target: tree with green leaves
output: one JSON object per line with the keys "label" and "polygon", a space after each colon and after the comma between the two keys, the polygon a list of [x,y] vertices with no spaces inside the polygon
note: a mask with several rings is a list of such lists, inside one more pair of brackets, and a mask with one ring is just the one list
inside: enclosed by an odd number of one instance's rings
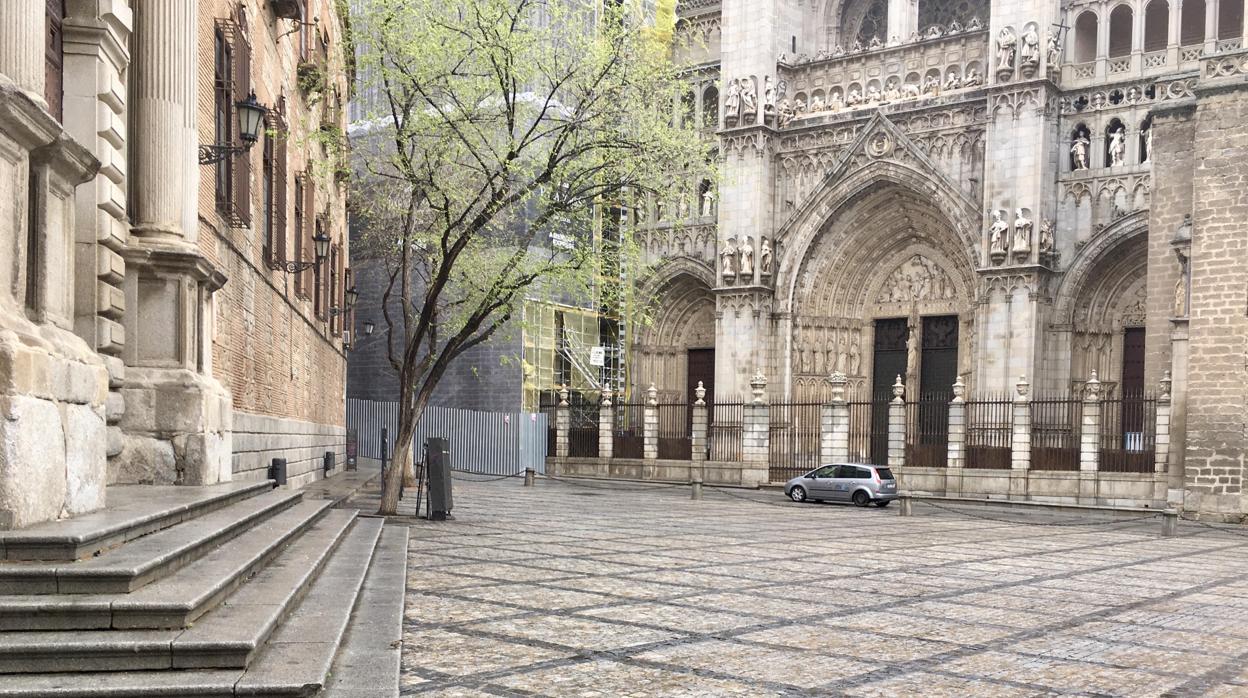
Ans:
{"label": "tree with green leaves", "polygon": [[[364,108],[353,128],[355,171],[353,206],[367,256],[383,259],[390,280],[382,301],[389,361],[399,377],[400,405],[394,464],[410,462],[413,434],[437,383],[455,359],[521,319],[520,306],[532,295],[556,293],[621,309],[643,301],[627,298],[631,284],[620,280],[620,270],[636,271],[638,256],[629,225],[613,225],[612,218],[654,191],[670,195],[673,173],[704,168],[704,147],[693,130],[673,116],[685,85],[669,57],[674,15],[669,0],[658,18],[643,16],[640,4],[569,0],[360,0],[353,16],[353,36],[358,45],[359,102]],[[405,467],[392,467],[384,480],[381,513],[395,514]],[[552,236],[575,244],[551,245]],[[603,237],[604,219],[613,233]]]}

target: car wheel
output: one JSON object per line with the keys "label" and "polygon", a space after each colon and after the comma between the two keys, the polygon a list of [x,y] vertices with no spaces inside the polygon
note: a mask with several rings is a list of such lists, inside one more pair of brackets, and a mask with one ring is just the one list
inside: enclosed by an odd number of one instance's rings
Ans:
{"label": "car wheel", "polygon": [[859,490],[853,494],[852,500],[854,504],[860,507],[865,507],[870,503],[871,499],[868,493],[863,490]]}
{"label": "car wheel", "polygon": [[792,487],[789,493],[789,496],[792,501],[800,503],[805,501],[807,496],[806,490],[801,485]]}
{"label": "car wheel", "polygon": [[890,500],[881,500],[875,502],[875,505],[880,508],[888,507]]}

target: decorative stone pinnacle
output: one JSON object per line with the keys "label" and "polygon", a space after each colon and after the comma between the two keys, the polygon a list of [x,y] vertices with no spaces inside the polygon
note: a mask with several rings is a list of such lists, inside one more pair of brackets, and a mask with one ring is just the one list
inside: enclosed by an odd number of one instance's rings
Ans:
{"label": "decorative stone pinnacle", "polygon": [[1017,400],[1021,401],[1027,397],[1029,393],[1030,384],[1024,375],[1020,375],[1018,383],[1016,384]]}
{"label": "decorative stone pinnacle", "polygon": [[961,376],[958,376],[952,387],[954,397],[952,401],[954,403],[962,403],[964,400],[966,389],[965,385],[962,380]]}
{"label": "decorative stone pinnacle", "polygon": [[612,391],[609,389],[605,389],[602,391],[602,395],[601,406],[608,407],[612,406],[611,398],[612,396]]}
{"label": "decorative stone pinnacle", "polygon": [[1163,376],[1160,380],[1161,388],[1161,394],[1158,399],[1169,401],[1171,397],[1172,379],[1170,370],[1164,370]]}
{"label": "decorative stone pinnacle", "polygon": [[829,381],[832,387],[831,401],[840,403],[845,401],[846,386],[848,382],[846,375],[840,371],[834,371],[830,376]]}
{"label": "decorative stone pinnacle", "polygon": [[902,381],[902,376],[898,374],[895,382],[892,387],[892,391],[894,396],[894,402],[902,401],[905,391],[905,387]]}
{"label": "decorative stone pinnacle", "polygon": [[569,391],[568,387],[565,383],[561,388],[559,392],[560,401],[559,404],[560,407],[565,407],[569,406]]}
{"label": "decorative stone pinnacle", "polygon": [[646,405],[653,407],[657,405],[657,390],[655,384],[652,382],[646,390]]}
{"label": "decorative stone pinnacle", "polygon": [[767,382],[761,368],[758,368],[753,378],[750,383],[753,396],[753,404],[762,404],[764,401],[765,390]]}
{"label": "decorative stone pinnacle", "polygon": [[707,392],[702,381],[698,381],[697,385],[694,391],[695,397],[695,405],[704,405],[706,404],[704,399]]}

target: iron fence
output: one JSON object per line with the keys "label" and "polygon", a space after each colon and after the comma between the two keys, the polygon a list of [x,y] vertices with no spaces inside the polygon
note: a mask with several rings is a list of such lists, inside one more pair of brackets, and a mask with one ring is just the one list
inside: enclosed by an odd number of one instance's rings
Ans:
{"label": "iron fence", "polygon": [[1078,471],[1080,467],[1080,440],[1082,420],[1082,400],[1069,397],[1036,397],[1030,403],[1031,435],[1031,469],[1045,471]]}
{"label": "iron fence", "polygon": [[771,403],[769,410],[769,474],[771,482],[782,482],[812,470],[819,465],[821,408],[822,404],[818,402],[801,402],[797,403]]}
{"label": "iron fence", "polygon": [[[887,465],[887,417],[888,401],[851,401],[847,403],[849,419],[849,460],[856,463],[872,463],[878,465]],[[882,430],[873,417],[877,411],[885,415]],[[876,443],[882,444],[877,452]]]}
{"label": "iron fence", "polygon": [[1012,424],[1013,400],[1007,396],[997,396],[970,400],[965,402],[966,428],[966,460],[965,467],[981,469],[1010,469],[1012,462]]}
{"label": "iron fence", "polygon": [[657,457],[661,459],[682,460],[690,460],[692,451],[692,414],[690,406],[684,403],[661,403],[656,406],[658,420]]}
{"label": "iron fence", "polygon": [[539,395],[539,412],[546,416],[547,429],[546,434],[546,451],[548,456],[555,456],[557,452],[557,434],[558,426],[557,414],[559,399],[558,393],[544,392]]}
{"label": "iron fence", "polygon": [[709,405],[708,414],[708,460],[717,461],[738,462],[743,459],[743,443],[744,403],[740,401],[721,401]]}
{"label": "iron fence", "polygon": [[1156,397],[1140,395],[1101,400],[1100,470],[1107,472],[1150,473],[1155,469],[1156,427]]}
{"label": "iron fence", "polygon": [[616,458],[644,458],[644,403],[629,403],[621,402],[614,405],[614,428],[612,436],[613,446],[612,455]]}
{"label": "iron fence", "polygon": [[[937,394],[905,403],[906,440],[905,445],[905,465],[916,467],[943,467],[947,466],[948,444],[948,422],[949,400],[944,394]],[[883,436],[886,454],[887,433]],[[887,414],[887,405],[882,407]]]}
{"label": "iron fence", "polygon": [[569,403],[568,456],[573,457],[586,457],[595,458],[599,456],[599,429],[600,413],[599,400],[595,394],[578,393],[569,394]]}

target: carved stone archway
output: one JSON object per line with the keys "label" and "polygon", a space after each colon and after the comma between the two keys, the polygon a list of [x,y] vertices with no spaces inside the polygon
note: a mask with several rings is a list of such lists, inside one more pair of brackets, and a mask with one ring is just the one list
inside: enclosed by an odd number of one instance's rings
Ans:
{"label": "carved stone archway", "polygon": [[641,395],[652,381],[658,390],[660,401],[684,402],[690,399],[686,394],[686,357],[689,349],[712,349],[715,343],[715,299],[711,290],[714,282],[714,271],[703,262],[683,257],[670,260],[653,270],[639,286],[644,298],[651,300],[653,309],[649,321],[637,328],[632,348],[631,379],[634,395]]}

